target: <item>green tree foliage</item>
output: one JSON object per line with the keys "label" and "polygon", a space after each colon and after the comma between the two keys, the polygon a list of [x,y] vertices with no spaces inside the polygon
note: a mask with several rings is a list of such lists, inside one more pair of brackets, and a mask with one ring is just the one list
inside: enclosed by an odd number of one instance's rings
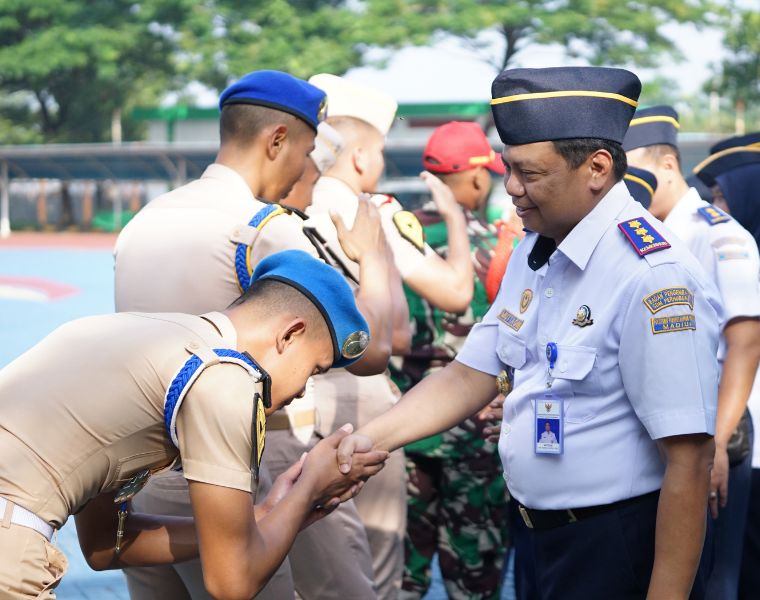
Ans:
{"label": "green tree foliage", "polygon": [[[0,107],[0,143],[11,142],[20,137],[49,141],[106,141],[110,139],[111,121],[115,111],[124,111],[134,104],[156,102],[172,83],[176,74],[174,63],[177,32],[194,5],[193,0],[33,0],[0,0],[0,90],[5,96]],[[124,122],[124,138],[135,135],[134,123]],[[25,134],[13,133],[20,123],[28,126]]]}

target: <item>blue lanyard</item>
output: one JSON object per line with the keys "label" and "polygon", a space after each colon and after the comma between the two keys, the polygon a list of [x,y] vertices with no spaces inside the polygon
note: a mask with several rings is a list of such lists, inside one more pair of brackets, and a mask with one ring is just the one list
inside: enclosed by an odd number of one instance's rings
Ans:
{"label": "blue lanyard", "polygon": [[546,357],[548,361],[547,375],[547,379],[546,384],[547,388],[551,388],[553,383],[553,371],[555,367],[558,355],[558,348],[557,344],[553,342],[549,342],[546,346]]}

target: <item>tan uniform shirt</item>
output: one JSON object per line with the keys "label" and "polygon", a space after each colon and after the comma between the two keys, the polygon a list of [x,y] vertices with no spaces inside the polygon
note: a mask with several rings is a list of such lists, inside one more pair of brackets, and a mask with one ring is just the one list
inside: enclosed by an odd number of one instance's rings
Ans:
{"label": "tan uniform shirt", "polygon": [[154,199],[136,215],[120,234],[115,247],[115,303],[117,311],[138,311],[153,312],[174,311],[195,314],[224,309],[240,296],[235,269],[235,253],[238,242],[252,245],[251,262],[254,266],[266,256],[285,249],[299,249],[317,257],[315,248],[302,233],[302,221],[298,216],[285,214],[270,219],[260,231],[248,226],[251,218],[267,204],[255,199],[241,175],[221,164],[211,164],[200,178]]}
{"label": "tan uniform shirt", "polygon": [[[190,354],[189,348],[202,352],[217,348],[236,349],[237,335],[228,317],[216,312],[201,317],[179,314],[141,314],[130,313],[83,318],[63,325],[0,372],[0,495],[58,527],[99,493],[116,489],[142,469],[166,469],[179,455],[164,427],[163,405],[167,388]],[[179,450],[187,479],[251,492],[251,430],[254,394],[262,389],[243,367],[227,363],[207,366],[189,390],[177,415]]]}

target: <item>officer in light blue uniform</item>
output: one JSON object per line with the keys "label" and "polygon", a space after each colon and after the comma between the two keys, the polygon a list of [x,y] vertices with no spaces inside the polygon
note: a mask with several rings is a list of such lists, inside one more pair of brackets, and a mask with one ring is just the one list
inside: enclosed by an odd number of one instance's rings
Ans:
{"label": "officer in light blue uniform", "polygon": [[[677,137],[679,125],[677,112],[670,106],[654,106],[636,113],[624,140],[624,146],[630,163],[653,171],[661,182],[654,195],[651,211],[684,242],[719,290],[723,309],[723,319],[718,356],[721,369],[715,439],[716,451],[711,478],[710,502],[715,524],[713,540],[714,564],[707,586],[708,597],[728,600],[736,598],[751,479],[752,430],[747,404],[758,367],[760,352],[760,256],[752,235],[735,220],[719,208],[704,201],[695,188],[689,187],[681,173]],[[704,162],[700,172],[713,172],[717,163],[736,160],[742,153],[729,152]]]}
{"label": "officer in light blue uniform", "polygon": [[[342,441],[337,454],[343,469],[350,464],[351,452],[368,447],[391,449],[444,429],[486,405],[513,369],[513,389],[506,398],[499,446],[507,487],[521,514],[523,543],[517,553],[535,566],[521,597],[571,600],[597,598],[679,598],[703,596],[701,577],[695,583],[705,533],[710,464],[713,456],[718,373],[717,352],[721,311],[717,292],[687,248],[632,198],[622,180],[627,166],[621,143],[641,91],[638,78],[626,70],[589,67],[505,70],[494,80],[492,106],[496,127],[505,146],[506,188],[529,232],[513,253],[498,295],[482,323],[475,326],[455,361],[409,391],[395,407]],[[548,422],[559,444],[541,444],[537,433]]]}

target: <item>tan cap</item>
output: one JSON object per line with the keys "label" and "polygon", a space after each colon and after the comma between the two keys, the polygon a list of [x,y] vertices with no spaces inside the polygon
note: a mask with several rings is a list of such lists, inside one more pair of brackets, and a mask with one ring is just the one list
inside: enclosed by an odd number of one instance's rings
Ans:
{"label": "tan cap", "polygon": [[320,173],[322,174],[334,165],[338,155],[343,148],[344,144],[343,138],[338,131],[325,122],[323,122],[318,125],[314,149],[310,155]]}
{"label": "tan cap", "polygon": [[383,135],[387,135],[394,119],[398,104],[391,96],[372,88],[354,83],[334,75],[324,73],[310,77],[309,83],[321,89],[328,95],[328,117],[335,117],[342,116],[360,119],[370,124],[380,131]]}

